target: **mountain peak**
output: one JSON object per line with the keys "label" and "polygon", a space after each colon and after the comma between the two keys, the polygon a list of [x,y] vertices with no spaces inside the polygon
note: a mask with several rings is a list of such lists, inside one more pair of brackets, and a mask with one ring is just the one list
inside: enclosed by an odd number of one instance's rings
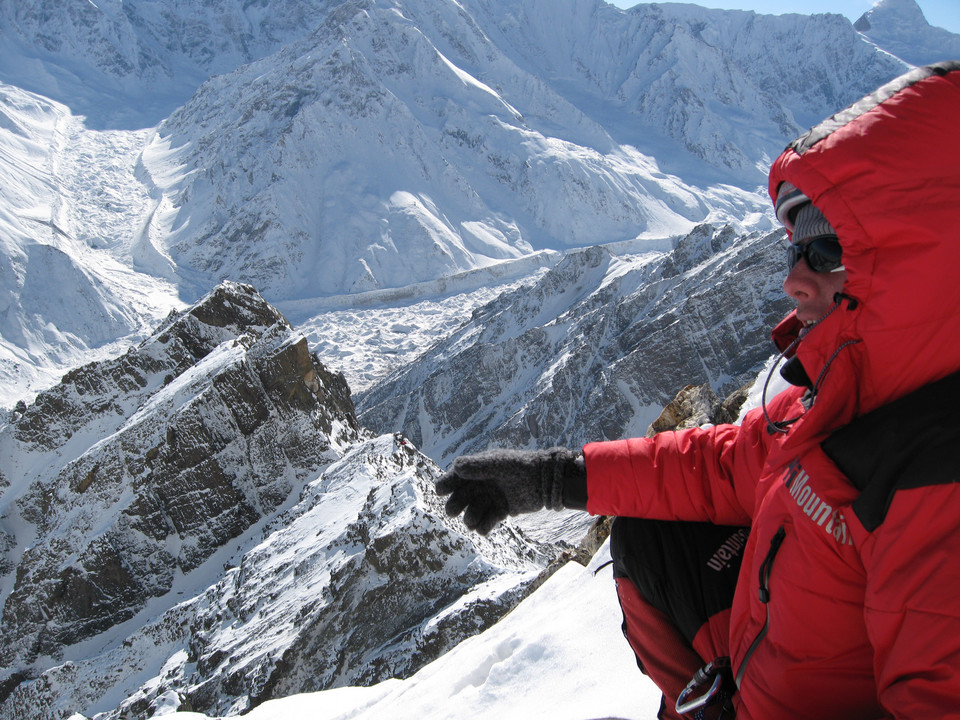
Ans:
{"label": "mountain peak", "polygon": [[960,36],[929,24],[916,0],[879,0],[872,9],[863,14],[854,24],[855,29],[882,48],[915,65],[923,65],[960,55]]}
{"label": "mountain peak", "polygon": [[[76,707],[110,706],[117,695],[130,698],[106,717],[152,717],[166,692],[179,697],[181,705],[219,716],[245,710],[265,698],[344,684],[369,685],[392,676],[408,676],[465,637],[496,621],[530,591],[554,555],[509,529],[481,538],[447,515],[432,488],[440,470],[397,432],[376,437],[359,426],[344,376],[327,370],[283,317],[250,286],[225,282],[185,311],[172,313],[148,339],[122,356],[78,368],[0,427],[0,579],[4,623],[0,636],[0,717],[65,717]],[[159,685],[125,669],[159,660],[171,682]],[[70,661],[67,679],[60,664],[64,653],[91,639],[99,651]]]}
{"label": "mountain peak", "polygon": [[928,23],[921,9],[915,0],[878,0],[871,9],[863,14],[855,23],[855,27],[858,31],[866,33],[877,23],[882,26],[891,26],[895,23],[907,23],[914,25],[926,26]]}

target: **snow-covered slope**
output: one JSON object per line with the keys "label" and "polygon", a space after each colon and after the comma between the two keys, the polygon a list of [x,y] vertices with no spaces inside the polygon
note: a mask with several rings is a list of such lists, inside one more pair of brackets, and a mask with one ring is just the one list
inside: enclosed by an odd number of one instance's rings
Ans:
{"label": "snow-covered slope", "polygon": [[[572,563],[560,570],[504,620],[476,637],[469,639],[407,680],[392,680],[370,687],[343,688],[271,701],[257,708],[247,716],[250,720],[286,720],[305,717],[315,720],[422,720],[462,720],[466,718],[549,718],[557,720],[583,720],[587,718],[655,718],[660,706],[660,693],[650,680],[640,672],[620,630],[620,613],[609,568],[599,568],[610,557],[605,547],[587,569]],[[178,720],[195,720],[206,716],[177,714]],[[177,707],[176,698],[171,698],[169,709]]]}
{"label": "snow-covered slope", "polygon": [[[230,76],[211,79],[194,99],[166,121],[143,160],[163,198],[149,230],[149,241],[202,279],[240,277],[262,289],[271,298],[284,300],[404,286],[531,254],[532,250],[678,233],[709,214],[711,202],[661,172],[650,158],[612,142],[605,132],[547,86],[510,62],[463,10],[454,4],[367,2],[341,5],[307,38]],[[732,201],[739,215],[756,209],[754,197],[714,193],[712,206]]]}
{"label": "snow-covered slope", "polygon": [[[850,25],[841,15],[759,15],[753,12],[711,10],[689,4],[639,4],[626,11],[583,0],[532,3],[519,0],[478,0],[499,44],[509,48],[519,65],[538,76],[608,131],[618,143],[627,143],[653,155],[667,172],[675,172],[689,183],[700,184],[703,177],[749,184],[765,177],[769,155],[807,126],[855,99],[859,83],[874,84],[897,64],[889,65],[851,31]],[[710,167],[722,169],[722,173],[708,173]]]}
{"label": "snow-covered slope", "polygon": [[132,171],[149,132],[91,131],[63,105],[11,86],[0,84],[0,199],[0,404],[8,407],[52,383],[68,368],[92,359],[109,356],[143,334],[172,307],[180,304],[173,289],[154,266],[149,273],[140,273],[128,254],[133,223],[149,209],[149,198]]}
{"label": "snow-covered slope", "polygon": [[154,126],[184,102],[205,79],[271,53],[304,34],[330,3],[323,0],[273,0],[255,3],[238,0],[211,0],[200,4],[189,0],[99,0],[95,3],[82,0],[1,0],[0,9],[0,80],[57,99],[88,118],[91,128],[135,129]]}
{"label": "snow-covered slope", "polygon": [[[705,15],[684,8],[638,7],[628,14],[592,0],[544,1],[447,3],[374,0],[340,5],[308,36],[268,58],[207,82],[192,100],[167,120],[144,155],[144,165],[162,199],[144,239],[180,267],[181,287],[233,277],[255,284],[272,299],[285,300],[403,286],[548,249],[680,234],[706,219],[741,221],[767,205],[755,193],[770,157],[807,125],[900,71],[902,64],[874,52],[839,16],[777,21],[744,13]],[[807,36],[831,49],[815,55],[806,46]],[[653,155],[673,164],[678,174],[667,174]],[[798,69],[794,57],[812,58]]]}

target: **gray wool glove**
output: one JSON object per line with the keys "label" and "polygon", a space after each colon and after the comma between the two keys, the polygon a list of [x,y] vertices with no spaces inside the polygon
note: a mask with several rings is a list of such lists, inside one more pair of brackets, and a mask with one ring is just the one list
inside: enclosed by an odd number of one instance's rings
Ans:
{"label": "gray wool glove", "polygon": [[533,512],[543,509],[564,510],[564,487],[582,486],[585,497],[586,473],[580,454],[565,448],[558,447],[543,451],[494,450],[458,457],[447,472],[435,483],[438,495],[450,495],[445,508],[448,515],[455,516],[463,511],[466,526],[485,535],[507,516]]}

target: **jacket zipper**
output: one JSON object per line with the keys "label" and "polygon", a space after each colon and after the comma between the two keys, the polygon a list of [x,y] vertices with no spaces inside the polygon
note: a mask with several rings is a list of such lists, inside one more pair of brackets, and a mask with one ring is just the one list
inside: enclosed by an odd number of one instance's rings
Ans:
{"label": "jacket zipper", "polygon": [[768,632],[770,616],[769,611],[770,592],[769,587],[769,582],[774,560],[786,535],[785,527],[781,526],[770,541],[770,548],[759,570],[759,588],[758,592],[760,602],[764,604],[766,611],[766,615],[764,623],[745,655],[737,672],[735,680],[738,690],[741,684],[746,668],[751,657]]}

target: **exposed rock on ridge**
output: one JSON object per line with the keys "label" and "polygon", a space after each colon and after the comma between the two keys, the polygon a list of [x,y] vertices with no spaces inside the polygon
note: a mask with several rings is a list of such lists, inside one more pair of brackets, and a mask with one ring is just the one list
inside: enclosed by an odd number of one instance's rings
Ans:
{"label": "exposed rock on ridge", "polygon": [[678,387],[686,383],[710,384],[718,394],[727,394],[752,379],[773,351],[768,332],[792,305],[782,292],[783,264],[780,233],[738,236],[730,229],[703,225],[676,241],[671,252],[615,255],[601,247],[570,255],[533,286],[507,294],[478,310],[460,330],[425,353],[417,363],[356,397],[363,424],[373,428],[402,430],[438,461],[488,446],[528,447],[577,446],[590,441],[642,435]]}
{"label": "exposed rock on ridge", "polygon": [[[356,444],[305,487],[298,502],[262,528],[261,539],[202,593],[175,605],[100,654],[50,668],[35,682],[22,684],[0,712],[7,719],[11,705],[43,710],[44,716],[64,718],[76,707],[103,720],[151,717],[160,706],[184,707],[216,716],[241,713],[267,699],[345,685],[366,685],[391,677],[405,677],[496,620],[523,598],[538,581],[548,557],[511,530],[501,529],[485,540],[442,515],[441,502],[431,490],[438,469],[403,439],[388,435]],[[116,709],[104,703],[121,687],[128,698]],[[138,686],[130,683],[130,676],[152,678]]]}
{"label": "exposed rock on ridge", "polygon": [[4,525],[26,521],[37,536],[15,539],[22,555],[7,560],[17,565],[17,578],[4,601],[2,638],[6,660],[29,663],[135,615],[149,598],[169,592],[176,572],[190,573],[222,545],[284,502],[294,488],[340,447],[358,437],[359,429],[344,379],[326,371],[291,334],[288,323],[248,286],[224,285],[183,315],[173,316],[152,337],[116,361],[88,365],[66,375],[59,386],[43,394],[5,431],[2,441],[7,459],[28,458],[42,470],[38,473],[12,466],[5,474],[24,490],[14,503],[4,504]]}
{"label": "exposed rock on ridge", "polygon": [[431,486],[439,469],[399,435],[374,438],[359,426],[344,378],[325,369],[281,315],[248,286],[227,282],[184,313],[171,315],[151,337],[119,359],[79,368],[0,428],[0,581],[2,590],[0,718],[66,718],[75,712],[144,719],[175,697],[177,705],[215,714],[238,713],[270,697],[407,675],[499,617],[519,601],[553,555],[506,527],[486,539],[467,532],[459,520],[446,518]]}

